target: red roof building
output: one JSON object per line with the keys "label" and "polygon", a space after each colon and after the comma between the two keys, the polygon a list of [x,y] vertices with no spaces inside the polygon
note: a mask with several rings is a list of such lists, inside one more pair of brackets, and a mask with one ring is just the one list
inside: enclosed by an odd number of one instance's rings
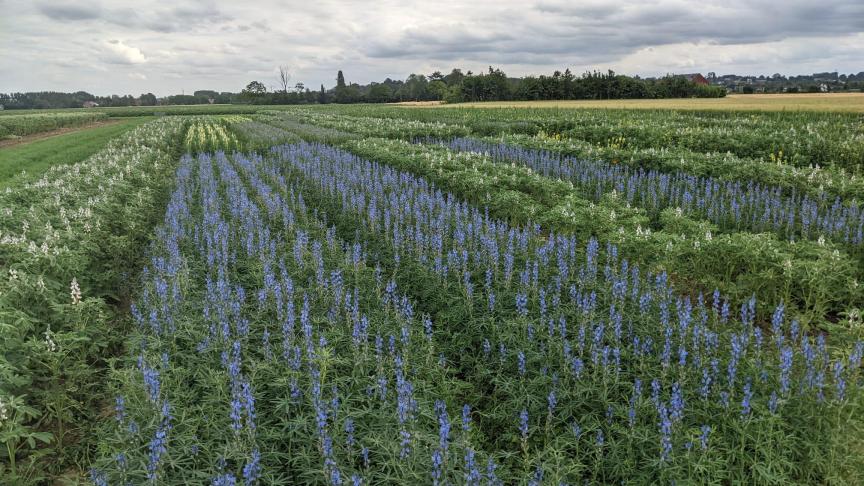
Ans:
{"label": "red roof building", "polygon": [[696,84],[704,85],[708,85],[709,81],[700,73],[692,73],[690,74],[683,74],[681,75],[690,81]]}

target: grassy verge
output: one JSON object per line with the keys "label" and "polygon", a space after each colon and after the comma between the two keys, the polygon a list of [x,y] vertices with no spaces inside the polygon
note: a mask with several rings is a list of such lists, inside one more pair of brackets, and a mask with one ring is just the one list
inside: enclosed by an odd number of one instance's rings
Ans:
{"label": "grassy verge", "polygon": [[52,166],[70,164],[82,161],[104,147],[108,141],[151,119],[150,117],[140,117],[123,120],[118,123],[68,133],[28,143],[0,149],[0,188],[4,188],[14,179],[22,175],[22,171],[26,171],[26,177],[30,177],[40,174]]}

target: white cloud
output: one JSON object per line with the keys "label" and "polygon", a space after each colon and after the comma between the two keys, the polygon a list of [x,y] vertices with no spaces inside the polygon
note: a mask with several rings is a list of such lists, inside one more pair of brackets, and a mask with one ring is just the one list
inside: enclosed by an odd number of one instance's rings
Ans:
{"label": "white cloud", "polygon": [[141,73],[132,73],[128,74],[129,79],[142,80],[146,80],[148,79],[146,75]]}
{"label": "white cloud", "polygon": [[139,48],[127,45],[122,40],[109,40],[103,44],[104,49],[102,58],[105,62],[115,64],[142,64],[147,62],[147,59]]}

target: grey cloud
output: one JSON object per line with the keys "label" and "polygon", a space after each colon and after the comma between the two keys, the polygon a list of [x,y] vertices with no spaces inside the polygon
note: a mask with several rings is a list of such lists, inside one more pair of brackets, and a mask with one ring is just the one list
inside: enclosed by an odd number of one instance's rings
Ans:
{"label": "grey cloud", "polygon": [[602,19],[610,16],[617,10],[617,6],[612,3],[591,4],[583,2],[578,7],[569,2],[565,3],[559,2],[544,2],[537,3],[536,7],[538,11],[554,14],[561,14],[586,18]]}
{"label": "grey cloud", "polygon": [[71,21],[95,19],[100,16],[100,8],[91,5],[65,4],[46,3],[38,5],[38,9],[46,16],[52,19],[60,21]]}
{"label": "grey cloud", "polygon": [[350,81],[361,82],[455,67],[477,70],[493,64],[514,75],[549,72],[567,67],[577,72],[590,68],[611,68],[630,74],[655,75],[696,65],[718,72],[770,68],[788,74],[834,69],[857,72],[864,69],[858,44],[864,43],[864,2],[860,0],[790,0],[782,3],[771,0],[465,0],[352,2],[345,0],[232,2],[228,0],[154,0],[145,6],[132,0],[0,0],[4,11],[16,11],[15,23],[4,24],[4,42],[0,43],[0,72],[14,72],[14,76],[0,76],[0,91],[36,89],[65,89],[62,85],[47,84],[43,71],[51,71],[52,78],[79,88],[92,84],[94,89],[143,90],[166,94],[193,88],[197,82],[217,90],[236,90],[257,77],[266,84],[275,83],[275,65],[292,65],[292,79],[313,86],[332,86],[339,68]]}
{"label": "grey cloud", "polygon": [[[187,5],[169,6],[171,5],[148,4],[146,8],[141,8],[137,5],[126,7],[115,7],[109,8],[94,6],[84,6],[76,4],[58,4],[47,2],[38,4],[37,8],[44,15],[53,20],[62,21],[98,21],[133,29],[144,29],[161,33],[169,33],[185,31],[204,25],[212,25],[230,21],[231,17],[225,14],[211,2],[192,2]],[[172,4],[177,2],[166,2]]]}
{"label": "grey cloud", "polygon": [[417,53],[423,56],[435,55],[445,58],[472,53],[493,51],[504,43],[514,41],[512,35],[505,33],[497,33],[479,34],[467,32],[462,26],[456,29],[431,31],[421,30],[414,30],[406,32],[394,42],[377,42],[365,51],[367,55],[374,58],[409,57]]}
{"label": "grey cloud", "polygon": [[[550,55],[561,55],[566,62],[593,62],[614,60],[648,46],[703,42],[725,44],[760,43],[807,36],[849,35],[864,30],[864,2],[840,0],[832,7],[794,0],[780,4],[766,1],[711,4],[700,2],[662,1],[656,2],[609,2],[597,4],[562,1],[545,1],[537,4],[533,12],[508,11],[504,13],[504,20],[497,25],[486,20],[467,26],[455,24],[405,29],[397,36],[384,42],[372,42],[363,52],[371,58],[432,59],[444,61],[469,58],[496,60],[520,59],[523,64],[545,64]],[[491,31],[485,35],[472,34],[478,25]]]}
{"label": "grey cloud", "polygon": [[[857,0],[836,0],[819,4],[808,1],[795,0],[780,2],[762,0],[746,1],[731,0],[717,3],[670,1],[649,2],[622,2],[614,13],[600,19],[608,26],[627,31],[653,33],[659,42],[710,40],[724,43],[761,42],[793,37],[855,33],[864,30],[864,3]],[[541,8],[549,9],[554,8],[560,18],[576,28],[592,30],[602,25],[593,18],[583,18],[578,2],[541,3]]]}
{"label": "grey cloud", "polygon": [[210,21],[221,21],[227,18],[220,10],[211,3],[194,3],[187,6],[178,6],[172,9],[170,15],[185,20],[190,20],[199,21],[203,19]]}

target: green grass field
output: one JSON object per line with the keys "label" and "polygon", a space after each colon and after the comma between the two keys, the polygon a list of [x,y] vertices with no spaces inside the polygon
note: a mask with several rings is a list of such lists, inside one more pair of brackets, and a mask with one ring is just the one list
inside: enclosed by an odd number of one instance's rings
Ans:
{"label": "green grass field", "polygon": [[71,132],[26,143],[0,148],[0,188],[4,187],[24,171],[27,178],[41,173],[55,165],[77,163],[97,152],[102,148],[112,139],[149,120],[149,117],[136,117],[122,120],[116,123]]}

